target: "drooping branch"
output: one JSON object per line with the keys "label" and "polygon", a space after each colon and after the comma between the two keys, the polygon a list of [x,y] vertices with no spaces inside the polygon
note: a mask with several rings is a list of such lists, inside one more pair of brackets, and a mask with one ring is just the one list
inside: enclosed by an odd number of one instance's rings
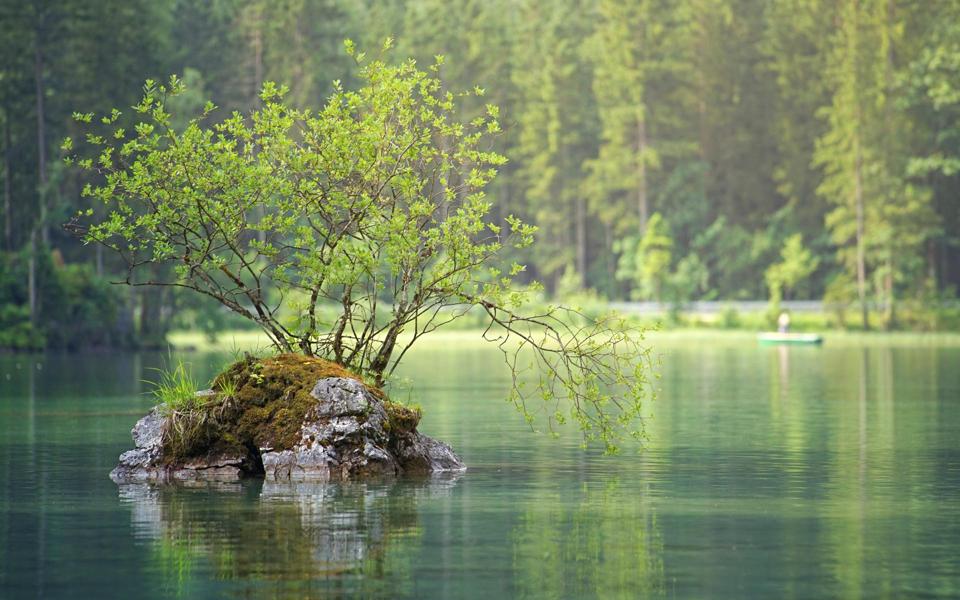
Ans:
{"label": "drooping branch", "polygon": [[[639,332],[612,318],[593,320],[574,310],[556,307],[527,316],[521,307],[535,285],[523,283],[523,265],[502,265],[504,250],[532,245],[535,228],[511,216],[494,220],[484,191],[507,159],[482,147],[486,139],[499,131],[495,106],[464,123],[457,118],[457,96],[443,89],[435,69],[424,73],[411,61],[392,66],[379,61],[360,66],[361,89],[347,92],[337,85],[326,106],[314,113],[286,106],[282,89],[266,83],[261,106],[247,115],[235,114],[211,125],[205,122],[212,108],[183,128],[173,127],[165,102],[183,89],[176,77],[166,86],[148,82],[143,100],[135,109],[145,120],[129,131],[120,128],[87,139],[102,152],[96,160],[73,158],[74,162],[104,178],[85,192],[106,204],[109,216],[81,231],[86,242],[101,243],[120,254],[127,263],[126,283],[190,289],[257,323],[279,350],[328,357],[382,384],[422,337],[474,310],[484,310],[490,323],[484,337],[497,343],[513,376],[512,399],[526,417],[533,418],[532,399],[539,398],[550,429],[571,419],[579,425],[587,442],[600,441],[609,452],[621,435],[642,435],[640,409],[647,392],[648,355]],[[111,127],[119,112],[103,120]]]}
{"label": "drooping branch", "polygon": [[[614,316],[592,319],[575,309],[564,307],[550,307],[544,313],[527,316],[490,302],[474,298],[491,318],[483,338],[497,344],[511,373],[511,400],[532,425],[535,410],[529,405],[532,398],[539,398],[550,430],[570,419],[578,423],[586,443],[601,442],[608,453],[617,452],[617,441],[625,435],[640,440],[644,435],[642,416],[643,402],[653,396],[647,374],[652,368],[650,350],[643,345],[644,333],[642,329],[630,326],[621,318]],[[524,376],[529,370],[534,380],[534,391],[528,391],[530,381]],[[529,366],[521,367],[525,357]]]}

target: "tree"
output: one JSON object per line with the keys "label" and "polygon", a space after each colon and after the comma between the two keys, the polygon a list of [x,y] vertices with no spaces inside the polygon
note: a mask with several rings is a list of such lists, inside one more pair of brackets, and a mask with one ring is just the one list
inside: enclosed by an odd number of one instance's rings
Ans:
{"label": "tree", "polygon": [[902,76],[903,107],[914,134],[911,155],[906,167],[906,176],[932,192],[927,208],[937,211],[934,217],[940,226],[930,237],[925,253],[926,271],[935,277],[935,281],[926,281],[927,287],[939,282],[941,289],[960,283],[960,240],[956,237],[960,227],[960,204],[955,201],[960,185],[960,75],[960,6],[953,4],[929,6],[925,14],[915,20],[916,25],[903,35],[919,41],[917,50],[909,54],[912,58]]}
{"label": "tree", "polygon": [[824,34],[832,30],[838,3],[819,0],[783,0],[769,4],[767,26],[763,48],[767,59],[766,68],[775,75],[777,83],[775,129],[777,148],[777,164],[774,173],[778,191],[786,200],[791,224],[806,232],[821,231],[826,210],[825,201],[815,192],[822,175],[810,165],[817,139],[825,133],[826,123],[817,117],[817,110],[830,103],[829,78],[824,77],[830,56],[830,36]]}
{"label": "tree", "polygon": [[781,261],[768,267],[764,274],[765,280],[769,288],[771,304],[777,306],[783,298],[792,292],[816,270],[819,261],[808,249],[804,247],[801,234],[795,234],[787,238],[781,250]]}
{"label": "tree", "polygon": [[665,285],[669,279],[673,244],[669,226],[660,213],[654,213],[649,219],[645,232],[633,245],[631,252],[629,240],[624,250],[618,274],[620,278],[632,280],[635,285],[635,296],[639,298],[653,299],[660,303],[663,299]]}
{"label": "tree", "polygon": [[[587,185],[594,193],[593,203],[606,222],[616,223],[621,233],[626,224],[632,224],[633,232],[645,232],[651,211],[649,171],[659,169],[661,161],[658,141],[668,148],[690,150],[676,131],[676,113],[683,104],[682,92],[691,75],[691,66],[688,58],[691,12],[690,2],[651,0],[631,1],[617,0],[600,0],[595,4],[599,22],[587,45],[587,55],[594,67],[593,91],[597,98],[601,141],[597,158],[587,163],[591,179]],[[658,133],[661,140],[654,139]]]}
{"label": "tree", "polygon": [[874,73],[867,59],[868,54],[863,38],[863,9],[857,0],[847,0],[839,11],[839,26],[829,64],[833,95],[831,104],[820,112],[830,125],[828,131],[818,140],[814,160],[816,164],[823,167],[825,175],[818,192],[836,205],[827,218],[827,223],[839,248],[841,259],[848,269],[855,272],[863,329],[869,329],[867,298],[866,247],[866,222],[867,200],[864,189],[867,154],[870,150],[867,127],[871,120],[867,112],[871,108],[870,95],[876,89],[874,82],[869,79]]}
{"label": "tree", "polygon": [[[514,374],[511,398],[528,419],[533,417],[526,403],[535,398],[550,407],[549,427],[571,419],[578,423],[587,441],[601,441],[610,452],[621,435],[641,436],[637,423],[646,387],[646,350],[636,332],[612,317],[590,322],[574,310],[554,306],[531,316],[522,311],[531,288],[515,285],[522,265],[500,266],[497,259],[505,246],[529,247],[535,228],[509,216],[504,224],[489,220],[490,203],[483,192],[506,159],[482,147],[486,139],[499,131],[496,106],[466,124],[457,120],[457,94],[442,89],[437,63],[426,73],[409,60],[393,67],[380,59],[368,62],[348,44],[359,65],[360,89],[351,92],[339,85],[327,104],[317,112],[292,108],[283,102],[284,89],[268,83],[261,93],[262,107],[212,124],[213,105],[182,129],[174,128],[168,100],[184,92],[183,82],[174,76],[166,86],[148,80],[138,111],[143,119],[131,132],[114,126],[121,114],[116,110],[101,119],[109,130],[87,136],[98,155],[70,159],[82,167],[104,174],[103,181],[85,191],[110,207],[109,216],[87,226],[75,224],[86,241],[103,244],[124,257],[129,285],[174,286],[204,294],[259,325],[279,350],[328,357],[382,384],[416,340],[473,309],[483,311],[490,322],[484,336],[498,344]],[[540,377],[530,393],[523,376],[527,359]],[[324,320],[324,308],[335,308],[335,318]],[[174,265],[173,270],[149,269],[157,265]],[[80,121],[92,122],[92,114],[79,114]]]}
{"label": "tree", "polygon": [[885,324],[890,327],[894,321],[894,305],[898,283],[914,278],[919,266],[922,271],[924,247],[937,232],[937,220],[931,209],[929,192],[907,178],[910,155],[910,128],[900,102],[902,91],[897,83],[902,71],[898,54],[906,50],[905,21],[893,1],[870,0],[864,2],[848,1],[839,10],[839,26],[830,59],[830,79],[833,95],[831,104],[820,111],[829,126],[827,132],[818,140],[814,160],[825,172],[818,192],[835,205],[826,219],[843,264],[855,277],[863,327],[869,328],[868,311],[869,285],[873,279],[876,298],[882,299],[885,310]]}
{"label": "tree", "polygon": [[548,285],[554,290],[568,264],[573,264],[582,278],[587,274],[587,210],[585,194],[581,191],[585,160],[595,154],[593,137],[595,113],[591,95],[583,92],[590,86],[590,71],[580,59],[582,39],[588,32],[583,0],[565,0],[553,4],[528,1],[522,2],[522,39],[532,40],[527,48],[518,48],[512,77],[518,96],[516,113],[517,129],[513,151],[520,165],[518,179],[530,213],[534,216],[542,233],[542,240],[532,252],[539,276],[549,278]]}
{"label": "tree", "polygon": [[774,131],[776,81],[769,69],[760,44],[767,22],[769,2],[759,5],[753,0],[693,0],[696,24],[694,37],[696,64],[695,80],[697,115],[690,118],[690,122],[699,121],[699,156],[709,164],[707,191],[713,205],[732,224],[743,226],[753,231],[763,227],[784,202],[777,192],[773,176],[777,156]]}

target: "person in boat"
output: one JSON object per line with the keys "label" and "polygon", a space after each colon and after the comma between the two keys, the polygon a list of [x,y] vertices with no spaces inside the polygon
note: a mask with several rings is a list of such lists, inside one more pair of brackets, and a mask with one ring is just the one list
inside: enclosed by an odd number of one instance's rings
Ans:
{"label": "person in boat", "polygon": [[787,333],[789,329],[790,323],[790,317],[788,313],[784,311],[785,312],[781,312],[778,318],[778,333]]}

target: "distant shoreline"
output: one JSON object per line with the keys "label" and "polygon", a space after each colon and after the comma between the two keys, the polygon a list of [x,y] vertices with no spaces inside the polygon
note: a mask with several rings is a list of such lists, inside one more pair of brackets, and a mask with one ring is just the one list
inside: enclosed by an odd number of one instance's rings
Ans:
{"label": "distant shoreline", "polygon": [[[960,332],[862,332],[824,329],[824,347],[865,345],[874,346],[915,346],[960,347]],[[175,331],[168,334],[168,342],[173,349],[179,351],[253,351],[269,348],[269,341],[265,335],[253,330],[228,330],[218,334],[216,342],[212,342],[201,332]],[[656,330],[647,332],[647,340],[655,347],[662,343],[668,345],[681,342],[710,342],[724,345],[749,343],[754,345],[759,331],[739,329],[698,328],[693,327]],[[481,328],[435,332],[418,342],[418,347],[433,344],[468,343],[484,344]]]}

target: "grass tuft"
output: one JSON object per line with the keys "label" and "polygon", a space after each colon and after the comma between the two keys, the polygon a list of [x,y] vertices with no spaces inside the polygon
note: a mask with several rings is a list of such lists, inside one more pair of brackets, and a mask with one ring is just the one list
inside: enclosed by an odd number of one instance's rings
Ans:
{"label": "grass tuft", "polygon": [[159,380],[154,383],[153,393],[162,409],[168,414],[186,411],[196,408],[203,402],[203,398],[197,396],[198,384],[189,368],[182,360],[178,359],[173,369],[156,369],[160,374]]}
{"label": "grass tuft", "polygon": [[216,386],[216,390],[225,398],[236,398],[238,386],[237,385],[236,380],[230,377],[222,377],[215,380]]}

